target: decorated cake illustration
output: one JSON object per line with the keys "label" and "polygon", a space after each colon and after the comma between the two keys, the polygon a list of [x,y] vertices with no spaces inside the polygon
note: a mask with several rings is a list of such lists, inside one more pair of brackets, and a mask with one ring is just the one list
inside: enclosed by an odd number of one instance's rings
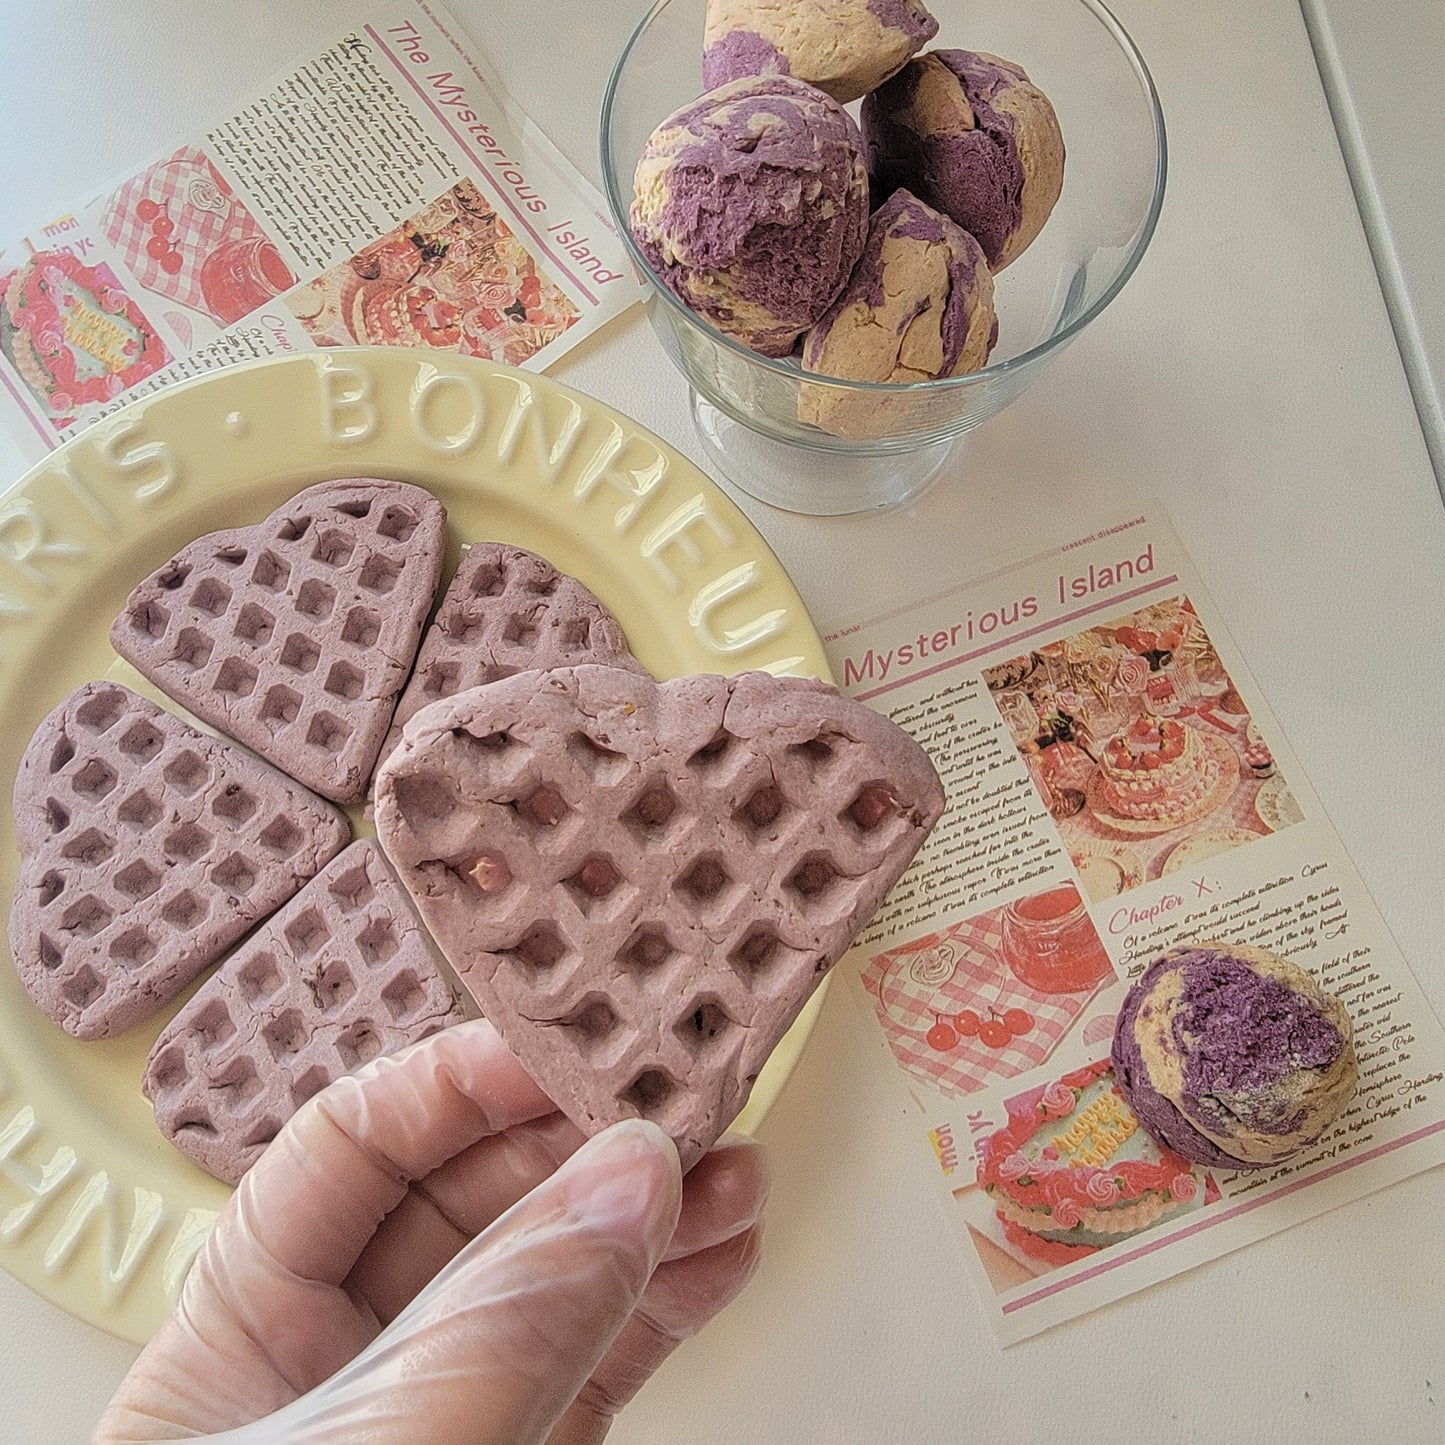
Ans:
{"label": "decorated cake illustration", "polygon": [[1209,797],[1220,778],[1220,762],[1205,746],[1196,732],[1172,718],[1140,717],[1106,744],[1101,755],[1098,800],[1111,812],[1125,818],[1144,820],[1181,819],[1197,810]]}
{"label": "decorated cake illustration", "polygon": [[67,252],[40,252],[0,281],[0,348],[56,427],[69,423],[82,406],[108,402],[170,361],[164,344],[106,266],[88,267]]}
{"label": "decorated cake illustration", "polygon": [[978,1183],[994,1205],[1009,1242],[1028,1254],[1056,1265],[1067,1263],[1203,1205],[1206,1196],[1203,1172],[1148,1137],[1120,1092],[1107,1059],[1075,1071],[1008,1102],[1009,1124],[985,1140],[978,1167]]}

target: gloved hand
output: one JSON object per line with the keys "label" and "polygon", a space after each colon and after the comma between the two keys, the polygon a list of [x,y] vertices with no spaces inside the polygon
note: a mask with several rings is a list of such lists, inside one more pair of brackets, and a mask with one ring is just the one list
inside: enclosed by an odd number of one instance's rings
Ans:
{"label": "gloved hand", "polygon": [[423,1442],[429,1445],[583,1445],[603,1439],[612,1418],[674,1348],[735,1296],[754,1271],[767,1178],[760,1149],[745,1141],[715,1147],[682,1181],[676,1151],[664,1133],[642,1120],[620,1124],[586,1142],[528,1077],[488,1023],[458,1025],[329,1087],[300,1110],[243,1180],[194,1263],[173,1315],[141,1354],[96,1428],[99,1445],[223,1434],[226,1442]]}

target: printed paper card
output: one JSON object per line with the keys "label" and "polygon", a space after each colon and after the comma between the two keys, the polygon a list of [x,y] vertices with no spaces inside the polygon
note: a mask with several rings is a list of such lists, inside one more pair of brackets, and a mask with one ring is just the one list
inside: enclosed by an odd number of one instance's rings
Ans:
{"label": "printed paper card", "polygon": [[[1170,528],[1148,514],[1014,561],[957,590],[825,631],[831,664],[845,691],[885,711],[929,748],[950,795],[947,813],[851,957],[862,960],[847,986],[885,1040],[915,1111],[918,1145],[930,1152],[963,1255],[1003,1341],[1016,1341],[1445,1159],[1445,1037]],[[1310,970],[1351,1012],[1361,1073],[1359,1093],[1320,1140],[1284,1166],[1252,1171],[1205,1170],[1152,1141],[1118,1091],[1109,1062],[1116,1015],[1128,985],[1172,945],[1208,940],[1263,946]],[[1129,772],[1130,750],[1160,753],[1158,768]]]}
{"label": "printed paper card", "polygon": [[389,344],[456,351],[539,370],[640,296],[637,279],[594,191],[521,112],[445,11],[426,0],[378,0],[351,31],[280,79],[251,104],[124,178],[68,216],[0,252],[0,419],[34,459],[138,394],[239,361],[321,347]]}

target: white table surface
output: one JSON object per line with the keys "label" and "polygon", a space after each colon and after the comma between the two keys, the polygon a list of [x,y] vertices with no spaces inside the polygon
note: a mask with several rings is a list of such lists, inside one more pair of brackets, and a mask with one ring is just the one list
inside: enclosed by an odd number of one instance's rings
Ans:
{"label": "white table surface", "polygon": [[[1436,820],[1445,817],[1445,770],[1439,763],[1445,648],[1445,516],[1296,0],[1117,0],[1116,9],[1149,60],[1164,102],[1171,144],[1170,195],[1151,251],[1118,302],[1021,400],[982,430],[952,477],[910,511],[871,520],[809,521],[747,505],[820,619],[973,570],[997,551],[1057,531],[1056,513],[1092,507],[1125,515],[1150,493],[1163,501],[1435,1008],[1445,1007],[1445,903]],[[617,1442],[829,1441],[1435,1440],[1445,1435],[1445,1277],[1438,1240],[1445,1172],[1428,1173],[1005,1352],[995,1344],[938,1207],[924,1150],[881,1084],[852,1006],[836,989],[805,1059],[762,1133],[777,1166],[762,1272],[737,1305],[672,1360],[613,1431]],[[362,8],[331,0],[157,6],[138,0],[0,0],[7,91],[0,105],[0,234],[36,223],[231,106]],[[640,6],[632,0],[452,0],[556,142],[595,179],[595,120],[609,64]],[[68,1318],[0,1273],[1,1440],[31,1443],[81,1440],[132,1358],[131,1349]],[[695,456],[682,386],[636,311],[560,365],[558,377],[619,407]],[[19,456],[0,438],[0,478],[19,473]]]}

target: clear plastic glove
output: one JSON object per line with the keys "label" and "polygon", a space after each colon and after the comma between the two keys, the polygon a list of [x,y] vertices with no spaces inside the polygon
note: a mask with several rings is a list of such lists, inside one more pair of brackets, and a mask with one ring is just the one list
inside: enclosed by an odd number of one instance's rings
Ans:
{"label": "clear plastic glove", "polygon": [[675,1149],[660,1129],[640,1121],[618,1125],[587,1142],[525,1074],[489,1024],[463,1023],[329,1087],[301,1109],[238,1187],[192,1268],[175,1312],[138,1358],[96,1429],[100,1445],[215,1435],[228,1442],[425,1442],[429,1445],[581,1445],[602,1440],[613,1417],[674,1348],[736,1295],[754,1271],[767,1178],[760,1149],[744,1141],[717,1147],[682,1180]]}

